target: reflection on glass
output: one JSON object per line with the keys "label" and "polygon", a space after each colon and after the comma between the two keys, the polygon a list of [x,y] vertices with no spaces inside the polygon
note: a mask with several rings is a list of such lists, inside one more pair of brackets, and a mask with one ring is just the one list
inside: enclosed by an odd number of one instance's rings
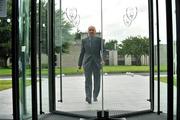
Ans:
{"label": "reflection on glass", "polygon": [[20,101],[19,99],[20,105],[20,115],[21,119],[23,119],[28,118],[32,116],[32,107],[31,102],[32,104],[31,97],[31,79],[30,74],[31,76],[30,70],[31,72],[30,63],[31,65],[30,60],[30,13],[29,15],[30,8],[29,1],[25,1],[21,0],[20,2],[19,11],[19,33],[20,33],[19,37],[20,41],[19,58],[19,85],[20,97],[19,95]]}
{"label": "reflection on glass", "polygon": [[[159,50],[160,54],[160,111],[164,112],[162,113],[167,113],[167,47],[166,30],[166,20],[165,20],[166,18],[165,11],[166,13],[165,8],[165,3],[159,2],[159,29],[160,43],[160,47],[159,45],[160,51]],[[157,103],[157,98],[155,98],[155,103]],[[155,106],[155,110],[157,110],[157,106]],[[157,94],[156,90],[155,88],[155,94],[156,92]],[[154,95],[157,96],[156,94]],[[156,85],[156,82],[155,83]]]}
{"label": "reflection on glass", "polygon": [[[38,38],[39,42],[39,60],[38,64],[39,68],[39,79],[38,86],[39,100],[41,96],[41,105],[39,102],[38,106],[42,108],[38,109],[42,111],[39,112],[49,112],[49,88],[48,77],[49,73],[48,66],[48,58],[49,60],[48,50],[49,46],[48,45],[48,12],[48,1],[46,0],[41,0],[39,5],[42,5],[37,7],[41,10],[39,10],[39,14],[37,15],[40,15],[38,21],[39,24],[41,24],[37,27],[41,27],[39,29],[39,34]],[[41,79],[41,83],[40,85],[40,81]],[[41,91],[41,95],[40,97],[40,93]]]}
{"label": "reflection on glass", "polygon": [[[5,17],[0,17],[0,52],[1,50],[0,57],[0,69],[1,73],[0,78],[0,106],[4,109],[0,109],[0,119],[3,119],[4,117],[5,116],[9,116],[7,117],[12,118],[13,109],[12,93],[12,81],[11,77],[12,61],[11,46],[12,42],[11,31],[12,31],[11,29],[12,23],[10,18],[12,18],[11,10],[12,6],[12,1],[3,1],[6,2],[7,10],[7,16]],[[1,77],[5,75],[7,77]],[[3,3],[2,0],[1,3]]]}
{"label": "reflection on glass", "polygon": [[173,1],[172,3],[172,7],[173,15],[172,13],[173,21],[173,63],[174,67],[173,65],[174,71],[174,78],[173,76],[174,82],[174,87],[173,92],[174,90],[174,95],[173,99],[174,101],[173,100],[174,104],[174,119],[176,119],[177,113],[177,53],[176,55],[177,51],[177,47],[176,49],[177,42],[176,31],[177,33],[176,28],[176,14],[175,10],[176,12],[175,5],[175,1]]}

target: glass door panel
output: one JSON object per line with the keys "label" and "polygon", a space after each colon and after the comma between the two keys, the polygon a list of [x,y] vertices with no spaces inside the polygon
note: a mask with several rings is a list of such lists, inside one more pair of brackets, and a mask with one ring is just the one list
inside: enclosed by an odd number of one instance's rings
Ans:
{"label": "glass door panel", "polygon": [[[103,1],[103,23],[101,23],[101,1],[94,1],[94,2],[75,0],[77,1],[68,0],[64,1],[62,0],[62,12],[60,17],[58,7],[59,3],[57,1],[57,8],[55,8],[55,48],[57,60],[56,75],[56,88],[57,110],[88,115],[96,115],[97,110],[102,110],[102,105],[106,107],[104,108],[111,111],[111,115],[141,111],[150,109],[150,102],[148,101],[150,95],[149,80],[150,76],[149,71],[149,47],[148,6],[148,1],[143,1],[139,0],[135,1],[115,1],[111,2],[107,1]],[[90,105],[85,102],[85,87],[84,70],[77,70],[78,61],[82,40],[88,36],[87,29],[90,25],[96,26],[96,35],[101,37],[101,33],[105,42],[105,50],[103,55],[104,59],[104,64],[103,68],[104,74],[104,103],[101,102],[102,100],[101,96],[102,88],[98,97],[98,102],[94,102]],[[101,25],[103,25],[104,32],[102,34]],[[134,46],[128,47],[129,43]]]}
{"label": "glass door panel", "polygon": [[146,110],[150,109],[150,103],[148,100],[150,96],[150,71],[149,50],[150,46],[149,35],[148,9],[148,0],[144,1],[145,0],[120,0],[122,1],[117,0],[111,1],[107,0],[103,0],[103,26],[104,30],[103,37],[105,40],[105,47],[106,51],[104,55],[105,57],[105,64],[103,68],[104,74],[104,103],[105,109],[110,111],[110,115],[115,115],[134,112]]}
{"label": "glass door panel", "polygon": [[20,38],[19,46],[20,44],[19,53],[19,88],[20,94],[19,98],[20,106],[20,115],[21,119],[27,119],[32,117],[32,113],[31,88],[31,67],[30,58],[31,54],[30,43],[30,11],[30,1],[28,0],[21,0],[19,3],[19,40]]}
{"label": "glass door panel", "polygon": [[[85,0],[62,0],[62,5],[61,19],[60,16],[59,5],[59,1],[56,2],[55,15],[55,48],[57,60],[56,73],[56,92],[57,98],[56,96],[57,102],[58,100],[56,109],[60,111],[71,112],[69,113],[77,114],[93,116],[97,116],[96,115],[97,110],[101,110],[102,103],[101,96],[101,90],[98,96],[98,102],[94,102],[92,96],[91,100],[92,104],[88,104],[86,101],[85,86],[85,78],[83,68],[80,70],[77,69],[79,56],[80,55],[82,39],[88,37],[88,28],[91,24],[96,27],[96,35],[100,37],[101,33],[101,20],[100,1],[95,0],[91,1]],[[92,87],[94,82],[92,78]],[[61,22],[61,27],[60,25]]]}
{"label": "glass door panel", "polygon": [[[160,76],[160,81],[159,88],[160,86],[159,93],[160,91],[159,104],[159,110],[163,112],[163,113],[167,113],[167,47],[166,30],[166,19],[165,2],[160,1],[158,2],[159,6],[159,10],[158,8],[159,14],[159,50],[157,50],[157,39],[156,37],[155,48],[154,46],[156,53],[155,51],[155,56],[157,56],[157,51],[159,51],[159,61],[160,73],[159,78]],[[155,111],[158,111],[158,79],[157,74],[155,77]],[[156,67],[158,65],[157,61],[157,57],[155,57],[155,63]],[[156,26],[157,28],[157,24],[155,24],[155,28],[157,32]],[[157,67],[156,68],[157,70]]]}
{"label": "glass door panel", "polygon": [[39,78],[38,82],[37,87],[38,85],[38,92],[39,102],[38,107],[39,105],[40,114],[49,112],[49,86],[48,77],[49,73],[48,64],[49,60],[48,49],[49,48],[48,43],[48,0],[39,0],[38,5],[38,34],[37,38],[38,42],[38,80]]}
{"label": "glass door panel", "polygon": [[172,3],[172,11],[173,23],[172,27],[173,25],[173,63],[174,67],[173,65],[174,71],[173,70],[174,75],[174,79],[173,77],[174,81],[173,80],[174,84],[174,90],[173,88],[174,92],[174,96],[173,98],[174,102],[173,100],[174,104],[174,120],[178,118],[176,117],[177,115],[177,63],[178,65],[177,58],[177,46],[176,48],[177,44],[177,37],[176,32],[177,34],[176,26],[177,22],[176,24],[176,9],[175,5],[176,7],[175,3],[176,4],[174,0]]}
{"label": "glass door panel", "polygon": [[[12,13],[11,11],[12,1],[6,1],[6,5],[8,9],[7,10],[7,16],[5,17],[1,17],[0,20],[0,36],[1,36],[0,40],[1,48],[0,46],[1,51],[0,66],[1,75],[0,76],[0,106],[4,109],[0,109],[0,119],[4,119],[8,118],[11,119],[12,117],[13,110],[12,91],[12,76],[11,72],[12,66],[12,56],[11,49],[12,51],[11,45],[12,39],[11,35],[12,29],[11,30],[12,22]],[[2,45],[4,44],[5,46]]]}

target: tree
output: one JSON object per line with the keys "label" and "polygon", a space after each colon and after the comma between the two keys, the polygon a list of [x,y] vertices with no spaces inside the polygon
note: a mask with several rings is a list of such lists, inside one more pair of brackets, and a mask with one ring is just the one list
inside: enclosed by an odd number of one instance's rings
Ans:
{"label": "tree", "polygon": [[[70,51],[68,50],[70,45],[72,41],[73,39],[74,41],[75,36],[74,38],[74,34],[71,33],[71,31],[73,27],[73,26],[69,21],[65,20],[64,15],[65,17],[65,13],[63,12],[64,11],[60,12],[59,8],[57,11],[56,9],[55,16],[56,16],[55,19],[55,27],[56,25],[55,30],[55,49],[57,53],[59,53],[61,48],[61,43],[62,45],[62,51],[63,53],[67,53]],[[61,35],[63,36],[60,36],[60,26],[61,28],[62,33]],[[60,24],[60,14],[61,16],[61,27]]]}
{"label": "tree", "polygon": [[121,43],[120,46],[119,52],[121,52],[121,54],[126,55],[131,55],[135,57],[136,59],[136,65],[141,65],[141,56],[144,55],[148,55],[149,53],[149,39],[145,37],[137,36],[133,37],[131,36],[122,41],[122,45]]}
{"label": "tree", "polygon": [[75,38],[74,37],[75,41],[81,40],[81,34],[80,30],[77,30],[77,31],[74,36]]}
{"label": "tree", "polygon": [[[116,46],[117,47],[118,47],[117,44],[117,40],[110,40],[110,41],[105,43],[105,48],[108,50],[114,50]],[[116,49],[117,49],[117,48],[116,47]]]}
{"label": "tree", "polygon": [[[65,19],[65,14],[62,10],[61,13],[59,9],[58,9],[56,10],[55,11],[55,16],[54,14],[55,23],[54,28],[55,26],[55,52],[58,53],[60,52],[61,48],[61,43],[62,45],[62,52],[64,53],[68,53],[69,48],[70,44],[71,41],[74,40],[74,34],[71,33],[71,31],[73,27],[71,23]],[[48,12],[48,3],[44,1],[41,1],[41,18],[42,26],[41,30],[42,36],[42,52],[47,54],[48,53],[47,48],[48,48],[47,31],[48,17],[47,19],[48,15],[47,16]],[[61,16],[61,27],[60,24],[60,14]],[[60,26],[62,30],[62,34],[60,32]],[[60,38],[60,34],[63,35]],[[62,38],[61,40],[59,39]]]}
{"label": "tree", "polygon": [[10,20],[11,16],[11,6],[12,2],[13,1],[9,0],[7,2],[7,17],[1,18],[0,19],[0,52],[1,50],[0,57],[0,66],[3,67],[7,67],[7,60],[11,55],[11,18]]}

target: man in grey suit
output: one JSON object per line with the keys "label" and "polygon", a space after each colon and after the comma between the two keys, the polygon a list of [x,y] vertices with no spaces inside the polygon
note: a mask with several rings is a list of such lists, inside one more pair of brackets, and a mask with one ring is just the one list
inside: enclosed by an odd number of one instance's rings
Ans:
{"label": "man in grey suit", "polygon": [[96,30],[94,26],[90,26],[88,29],[88,37],[82,40],[81,50],[79,58],[78,67],[80,70],[81,68],[82,64],[84,69],[85,75],[85,85],[86,101],[90,104],[91,104],[92,92],[92,73],[94,77],[94,86],[93,95],[93,99],[96,103],[97,99],[100,89],[100,72],[102,60],[101,53],[101,38],[97,37],[96,36]]}

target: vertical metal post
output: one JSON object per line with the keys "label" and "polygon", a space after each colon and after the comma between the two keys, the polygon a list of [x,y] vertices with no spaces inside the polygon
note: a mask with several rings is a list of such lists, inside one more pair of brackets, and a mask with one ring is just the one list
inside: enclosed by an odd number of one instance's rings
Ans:
{"label": "vertical metal post", "polygon": [[[22,69],[20,76],[22,77],[22,79],[20,83],[21,83],[22,89],[21,88],[22,98],[21,96],[22,103],[23,115],[26,115],[27,114],[27,110],[26,95],[26,51],[22,51],[21,49],[20,56],[22,57],[19,58],[21,62],[20,62]],[[26,45],[26,41],[25,37],[26,35],[24,31],[25,31],[25,26],[23,23],[23,27],[22,25],[23,28],[22,39],[21,47],[25,47]],[[25,5],[24,3],[23,7]]]}
{"label": "vertical metal post", "polygon": [[153,0],[148,0],[148,4],[149,20],[149,38],[150,50],[149,48],[150,52],[150,95],[151,109],[153,112],[154,108],[154,24],[153,15],[154,17],[153,10]]}
{"label": "vertical metal post", "polygon": [[60,22],[59,20],[60,24],[60,29],[59,27],[60,31],[60,98],[59,102],[63,102],[63,100],[62,96],[63,98],[62,93],[63,95],[62,90],[63,90],[62,87],[62,51],[63,47],[62,36],[62,22],[61,24],[62,16],[61,17],[62,9],[62,0],[60,0]]}
{"label": "vertical metal post", "polygon": [[[103,62],[103,53],[104,49],[103,51],[104,47],[103,34],[103,1],[101,0],[101,57]],[[101,73],[102,87],[102,116],[104,116],[104,85],[103,72],[103,65],[101,69]]]}
{"label": "vertical metal post", "polygon": [[[22,90],[21,88],[22,95],[22,99],[21,97],[23,109],[23,114],[26,115],[27,114],[27,110],[26,95],[26,63],[25,58],[26,60],[26,55],[24,54],[26,54],[24,50],[22,53],[21,51],[21,55],[22,69],[22,73],[21,71],[22,78],[21,82]],[[23,47],[25,45],[24,42],[26,41],[23,40],[22,43]],[[24,32],[23,34],[23,39],[24,39]]]}
{"label": "vertical metal post", "polygon": [[167,79],[168,77],[167,82],[168,92],[167,97],[168,95],[168,101],[167,99],[168,103],[167,109],[168,115],[168,120],[173,120],[173,102],[174,104],[173,99],[173,34],[172,30],[173,32],[172,23],[172,1],[170,0],[166,0],[166,13],[167,29],[167,65],[168,63],[167,68],[167,76],[168,74]]}
{"label": "vertical metal post", "polygon": [[176,0],[176,4],[175,2],[176,6],[176,31],[177,29],[176,33],[177,37],[177,41],[176,46],[177,44],[177,51],[176,49],[177,55],[177,110],[176,114],[177,114],[176,120],[180,120],[180,63],[179,65],[180,57],[180,1],[178,0]]}
{"label": "vertical metal post", "polygon": [[19,4],[18,0],[13,0],[12,3],[12,42],[11,40],[12,44],[11,43],[12,51],[12,88],[13,104],[13,119],[16,120],[20,120],[20,116],[19,99],[19,62],[18,64],[19,56],[19,24],[18,20],[19,14]]}
{"label": "vertical metal post", "polygon": [[31,0],[31,80],[32,84],[31,82],[32,86],[32,120],[38,120],[37,107],[37,38],[36,34],[37,36],[36,31],[36,0]]}
{"label": "vertical metal post", "polygon": [[49,60],[48,58],[49,62],[48,60],[49,64],[49,104],[50,106],[49,111],[51,112],[55,111],[55,105],[56,107],[55,101],[56,97],[55,99],[56,92],[55,94],[56,90],[55,92],[55,63],[54,59],[55,61],[54,54],[54,41],[55,43],[54,38],[54,9],[55,3],[54,5],[54,0],[48,0],[48,26],[49,24],[48,29],[49,27],[48,31],[48,35],[49,47],[48,55],[49,53]]}
{"label": "vertical metal post", "polygon": [[160,110],[160,51],[159,47],[160,43],[159,45],[160,41],[159,36],[159,7],[158,0],[156,0],[156,15],[157,29],[157,113],[160,114],[161,113]]}
{"label": "vertical metal post", "polygon": [[42,81],[41,68],[42,70],[41,65],[41,49],[42,37],[42,33],[41,29],[42,25],[41,16],[41,0],[39,0],[39,39],[38,43],[39,47],[38,45],[38,51],[39,55],[38,56],[39,70],[39,103],[40,111],[39,109],[40,113],[41,115],[43,113],[42,108]]}

